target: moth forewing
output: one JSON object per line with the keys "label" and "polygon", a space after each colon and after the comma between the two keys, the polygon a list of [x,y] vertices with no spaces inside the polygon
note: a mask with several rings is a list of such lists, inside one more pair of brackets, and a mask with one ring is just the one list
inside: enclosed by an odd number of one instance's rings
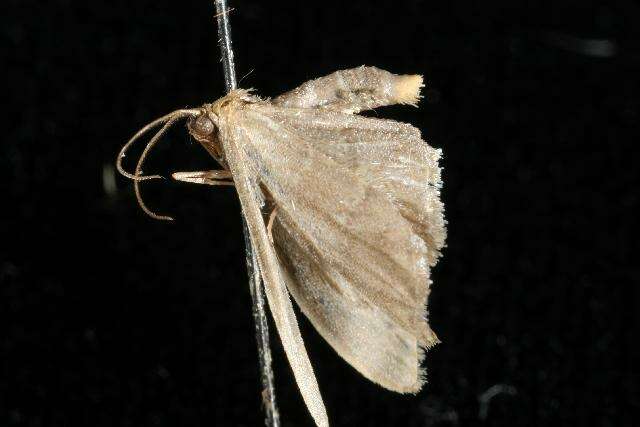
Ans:
{"label": "moth forewing", "polygon": [[[229,122],[229,129],[222,124],[223,137],[222,144],[230,170],[233,176],[250,234],[251,242],[257,256],[267,298],[277,329],[300,391],[307,406],[318,426],[329,426],[328,418],[313,369],[309,360],[299,329],[291,301],[274,250],[267,233],[261,210],[263,199],[259,186],[260,178],[250,166],[250,161],[239,146],[246,145],[246,129],[235,127]],[[228,117],[222,117],[225,124]],[[235,111],[229,111],[230,116]]]}

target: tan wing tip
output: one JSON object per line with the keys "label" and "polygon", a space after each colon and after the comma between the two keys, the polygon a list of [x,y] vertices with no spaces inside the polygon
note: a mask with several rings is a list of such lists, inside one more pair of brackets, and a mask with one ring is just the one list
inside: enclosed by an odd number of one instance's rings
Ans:
{"label": "tan wing tip", "polygon": [[427,328],[426,334],[424,338],[424,343],[421,345],[427,350],[428,350],[432,348],[441,342],[437,336],[431,329],[428,325]]}
{"label": "tan wing tip", "polygon": [[420,93],[421,88],[424,87],[423,78],[421,75],[402,75],[397,77],[395,84],[395,98],[399,104],[406,104],[416,106],[419,101],[422,97]]}

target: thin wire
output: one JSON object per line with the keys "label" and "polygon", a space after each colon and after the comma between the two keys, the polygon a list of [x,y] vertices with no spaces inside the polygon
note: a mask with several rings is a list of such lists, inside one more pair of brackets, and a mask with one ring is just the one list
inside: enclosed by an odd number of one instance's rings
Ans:
{"label": "thin wire", "polygon": [[[246,258],[256,336],[262,387],[261,396],[265,411],[265,426],[270,427],[280,427],[279,414],[276,403],[274,383],[274,376],[272,368],[272,358],[269,343],[269,332],[265,309],[265,302],[263,290],[261,284],[261,277],[256,256],[252,248],[246,222],[243,216],[243,226],[246,254]],[[224,75],[227,92],[237,88],[234,58],[231,39],[231,33],[229,19],[229,10],[226,0],[214,0],[215,4],[218,33]]]}
{"label": "thin wire", "polygon": [[229,18],[229,14],[230,10],[227,6],[227,0],[215,0],[217,25],[218,29],[219,44],[221,52],[224,75],[227,91],[229,91],[237,88],[235,69],[234,56],[232,46],[230,25]]}

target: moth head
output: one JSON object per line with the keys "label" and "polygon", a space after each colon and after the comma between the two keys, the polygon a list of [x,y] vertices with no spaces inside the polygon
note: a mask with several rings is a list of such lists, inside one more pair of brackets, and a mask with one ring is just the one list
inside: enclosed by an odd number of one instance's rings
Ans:
{"label": "moth head", "polygon": [[219,137],[219,116],[212,110],[210,105],[206,105],[200,109],[200,114],[191,118],[188,122],[187,127],[191,136],[201,144],[225,170],[227,167]]}
{"label": "moth head", "polygon": [[202,143],[216,143],[217,137],[216,135],[217,131],[218,116],[206,108],[200,109],[200,114],[190,119],[187,125],[190,134],[198,141]]}

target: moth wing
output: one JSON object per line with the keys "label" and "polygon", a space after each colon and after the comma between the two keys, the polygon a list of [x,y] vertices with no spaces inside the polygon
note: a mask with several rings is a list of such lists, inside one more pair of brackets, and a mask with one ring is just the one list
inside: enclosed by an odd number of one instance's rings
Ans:
{"label": "moth wing", "polygon": [[273,99],[272,103],[281,107],[306,108],[320,108],[349,113],[354,113],[387,105],[400,104],[416,105],[420,97],[420,90],[423,86],[422,76],[416,75],[397,75],[376,67],[366,66],[361,66],[355,68],[337,71],[328,75],[304,83],[296,88]]}
{"label": "moth wing", "polygon": [[284,109],[275,109],[272,114],[277,121],[285,123],[291,132],[301,134],[312,144],[314,149],[328,157],[364,184],[382,193],[411,225],[415,232],[427,243],[429,266],[435,265],[445,241],[446,231],[442,203],[440,199],[441,171],[439,164],[441,150],[432,148],[421,138],[420,131],[412,125],[385,119],[376,119],[313,109],[301,110],[294,112]]}
{"label": "moth wing", "polygon": [[317,425],[321,427],[330,425],[314,372],[308,357],[300,332],[289,294],[285,286],[284,274],[281,270],[273,247],[269,241],[261,211],[263,200],[258,185],[256,170],[250,167],[252,162],[244,157],[244,152],[237,147],[244,143],[244,128],[227,127],[230,132],[222,139],[227,163],[232,173],[250,235],[252,246],[256,252],[268,303],[287,357],[304,400]]}
{"label": "moth wing", "polygon": [[[283,267],[289,290],[315,327],[343,358],[369,379],[391,390],[402,392],[417,392],[425,379],[420,366],[423,349],[436,343],[437,339],[426,323],[425,306],[429,283],[429,268],[438,257],[444,231],[428,224],[429,217],[422,215],[417,207],[425,197],[404,194],[407,187],[431,187],[426,197],[436,200],[431,205],[432,219],[442,217],[438,196],[439,170],[436,156],[427,152],[417,130],[411,126],[388,120],[371,119],[321,110],[275,108],[266,103],[246,110],[242,118],[252,130],[243,149],[260,172],[262,186],[275,203],[277,210],[273,231],[274,242]],[[380,163],[376,170],[366,170],[376,158]],[[395,153],[388,152],[394,146],[404,147]]]}

